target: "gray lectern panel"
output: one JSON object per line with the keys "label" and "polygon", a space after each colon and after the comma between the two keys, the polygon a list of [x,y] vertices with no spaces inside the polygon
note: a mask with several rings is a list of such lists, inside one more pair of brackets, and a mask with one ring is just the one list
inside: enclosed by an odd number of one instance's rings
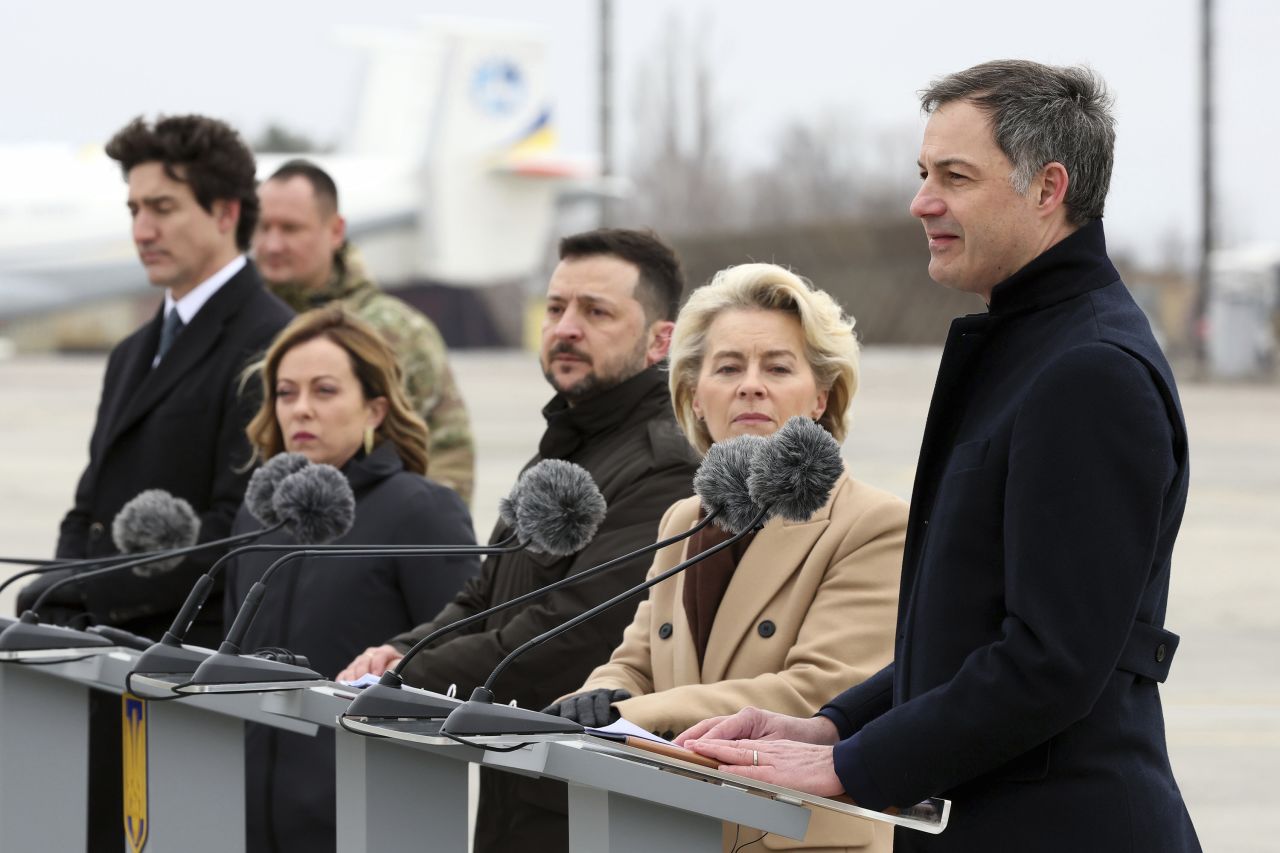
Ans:
{"label": "gray lectern panel", "polygon": [[241,853],[245,848],[244,813],[244,725],[241,719],[180,701],[148,702],[148,794],[151,825],[146,853]]}
{"label": "gray lectern panel", "polygon": [[86,846],[88,747],[88,688],[36,668],[7,662],[0,665],[0,833],[0,844],[5,850],[26,851],[48,850],[82,851]]}
{"label": "gray lectern panel", "polygon": [[651,853],[656,850],[686,853],[719,853],[722,849],[722,822],[716,818],[670,808],[612,792],[568,784],[570,825],[569,832],[571,853]]}
{"label": "gray lectern panel", "polygon": [[402,743],[350,734],[339,727],[335,737],[337,764],[337,849],[346,853],[460,853],[468,848],[468,749],[454,745],[441,754]]}

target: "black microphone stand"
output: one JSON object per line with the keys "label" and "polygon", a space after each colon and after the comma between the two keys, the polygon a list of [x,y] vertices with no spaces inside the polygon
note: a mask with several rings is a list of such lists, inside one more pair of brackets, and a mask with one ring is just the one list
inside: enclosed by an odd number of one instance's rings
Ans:
{"label": "black microphone stand", "polygon": [[[426,635],[407,650],[395,667],[388,669],[376,684],[365,687],[338,720],[346,728],[345,721],[349,719],[367,722],[373,719],[398,718],[434,719],[447,717],[462,702],[451,697],[415,688],[405,689],[403,671],[410,660],[440,638],[503,611],[541,597],[566,586],[588,579],[624,563],[682,541],[694,535],[713,521],[720,514],[717,508],[688,530],[614,558],[602,564],[564,578],[444,626]],[[347,729],[362,734],[368,732]]]}
{"label": "black microphone stand", "polygon": [[513,706],[494,704],[493,686],[499,675],[519,656],[533,647],[542,644],[611,608],[682,572],[696,563],[736,543],[749,533],[760,528],[771,510],[762,508],[746,527],[726,540],[631,588],[526,642],[509,653],[493,670],[483,686],[475,688],[470,699],[450,712],[440,733],[454,739],[476,736],[566,734],[580,733],[585,730],[580,724],[563,718]]}
{"label": "black microphone stand", "polygon": [[375,556],[441,556],[482,555],[514,552],[525,547],[514,534],[494,545],[458,546],[349,546],[301,548],[295,546],[260,546],[262,550],[285,548],[288,552],[273,562],[248,592],[224,640],[217,651],[200,662],[187,682],[175,685],[172,689],[179,694],[260,692],[301,687],[313,682],[325,683],[330,680],[305,665],[264,657],[241,654],[241,645],[261,605],[268,581],[282,567],[291,561],[307,557],[338,558],[363,558]]}
{"label": "black microphone stand", "polygon": [[[164,676],[189,675],[214,652],[184,645],[183,641],[198,613],[208,599],[220,570],[233,558],[244,554],[277,551],[289,553],[297,552],[300,546],[296,543],[286,544],[252,544],[235,549],[221,556],[196,582],[169,629],[137,659],[129,676]],[[369,546],[349,545],[310,546],[311,552],[336,553],[366,552]],[[422,554],[424,548],[441,546],[407,546],[386,546],[387,553]],[[502,548],[515,541],[514,534],[489,548]]]}
{"label": "black microphone stand", "polygon": [[269,527],[225,539],[196,544],[151,555],[76,574],[58,581],[43,590],[29,609],[0,633],[0,661],[19,660],[30,657],[33,653],[67,649],[104,651],[116,647],[118,643],[97,633],[41,623],[38,614],[39,608],[57,589],[108,574],[184,556],[214,547],[219,547],[262,536],[283,528],[285,521]]}

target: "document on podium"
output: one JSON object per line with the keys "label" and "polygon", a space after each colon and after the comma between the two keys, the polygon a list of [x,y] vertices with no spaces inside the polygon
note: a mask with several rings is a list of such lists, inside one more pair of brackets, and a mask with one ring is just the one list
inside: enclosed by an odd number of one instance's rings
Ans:
{"label": "document on podium", "polygon": [[720,765],[714,760],[685,749],[640,727],[623,718],[607,726],[596,728],[585,728],[585,734],[626,745],[635,748],[713,769]]}
{"label": "document on podium", "polygon": [[719,770],[718,762],[678,746],[655,735],[626,720],[621,720],[609,726],[586,730],[586,735],[577,744],[583,748],[653,764],[670,771],[740,788],[787,803],[816,807],[874,821],[888,823],[931,834],[942,833],[949,820],[951,801],[939,798],[930,798],[910,807],[891,813],[861,808],[845,797],[829,798],[770,784]]}

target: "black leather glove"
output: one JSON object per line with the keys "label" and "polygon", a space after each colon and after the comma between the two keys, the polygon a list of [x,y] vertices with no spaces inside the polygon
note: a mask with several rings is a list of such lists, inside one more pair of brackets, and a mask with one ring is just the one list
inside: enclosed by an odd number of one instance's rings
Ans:
{"label": "black leather glove", "polygon": [[544,713],[556,715],[577,722],[587,728],[597,728],[606,726],[620,719],[620,714],[612,704],[632,697],[627,690],[600,688],[571,696],[544,709]]}

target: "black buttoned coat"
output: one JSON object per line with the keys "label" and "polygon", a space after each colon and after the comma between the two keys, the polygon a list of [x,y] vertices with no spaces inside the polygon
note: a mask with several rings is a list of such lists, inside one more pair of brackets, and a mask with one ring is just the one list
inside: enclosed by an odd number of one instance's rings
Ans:
{"label": "black buttoned coat", "polygon": [[1177,637],[1163,630],[1172,551],[1188,490],[1187,436],[1174,379],[1145,319],[1107,257],[1101,222],[1092,222],[1050,249],[993,290],[989,313],[955,321],[943,355],[919,459],[905,549],[894,664],[824,707],[844,738],[835,748],[836,770],[851,797],[873,807],[910,804],[932,794],[953,799],[951,826],[938,837],[898,829],[895,851],[1144,851],[1169,853],[1200,848],[1168,761],[1157,681],[1166,676]]}
{"label": "black buttoned coat", "polygon": [[[278,331],[292,319],[292,310],[266,291],[251,261],[204,304],[158,366],[152,368],[163,320],[162,311],[114,348],[108,360],[87,466],[77,486],[74,505],[62,521],[56,554],[61,558],[99,557],[117,553],[111,538],[111,522],[124,504],[145,489],[161,488],[190,502],[201,520],[200,542],[228,537],[250,473],[242,469],[251,454],[244,430],[261,398],[253,381],[241,393],[240,372],[255,357],[260,356]],[[187,560],[171,571],[142,577],[129,571],[80,584],[77,589],[84,606],[98,620],[156,639],[164,633],[197,577],[214,558],[209,554]],[[195,642],[216,643],[221,616],[220,593],[207,604],[189,638]]]}

